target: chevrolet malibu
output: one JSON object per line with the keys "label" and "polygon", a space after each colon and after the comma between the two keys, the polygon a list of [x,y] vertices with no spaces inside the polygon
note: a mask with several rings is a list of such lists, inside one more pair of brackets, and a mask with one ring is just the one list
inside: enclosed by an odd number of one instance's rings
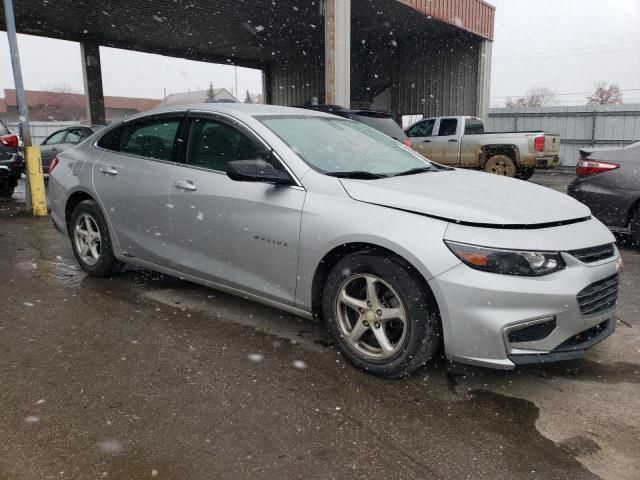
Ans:
{"label": "chevrolet malibu", "polygon": [[580,203],[563,194],[520,181],[437,165],[383,134],[360,123],[320,112],[275,106],[206,104],[152,111],[103,130],[52,160],[50,184],[53,223],[69,236],[78,263],[89,275],[110,276],[129,263],[239,295],[304,317],[323,319],[339,350],[355,365],[380,377],[400,377],[423,366],[442,345],[449,361],[507,370],[523,365],[576,358],[614,331],[620,258],[611,233]]}

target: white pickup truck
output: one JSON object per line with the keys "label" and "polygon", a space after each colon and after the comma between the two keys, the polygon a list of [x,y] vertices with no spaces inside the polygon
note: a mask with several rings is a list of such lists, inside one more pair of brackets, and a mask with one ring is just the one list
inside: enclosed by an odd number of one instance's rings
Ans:
{"label": "white pickup truck", "polygon": [[559,162],[560,137],[556,134],[548,134],[542,131],[518,132],[484,133],[484,124],[480,118],[465,116],[450,116],[422,119],[405,130],[412,144],[412,148],[427,158],[441,164],[457,167],[481,169],[496,174],[524,179],[530,178],[537,167],[547,167],[556,166]]}

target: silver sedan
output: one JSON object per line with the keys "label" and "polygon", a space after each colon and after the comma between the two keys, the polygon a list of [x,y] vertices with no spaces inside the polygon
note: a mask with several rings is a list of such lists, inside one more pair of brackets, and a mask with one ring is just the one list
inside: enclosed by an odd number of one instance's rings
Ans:
{"label": "silver sedan", "polygon": [[78,146],[59,155],[51,165],[50,191],[53,223],[69,236],[79,265],[92,276],[112,275],[129,263],[239,295],[303,316],[323,318],[340,351],[358,367],[383,377],[400,377],[423,366],[442,345],[449,360],[499,369],[512,369],[519,365],[576,358],[614,331],[620,260],[612,235],[584,206],[569,197],[529,183],[435,165],[394,140],[362,124],[320,112],[272,106],[207,104],[153,111],[103,129]]}

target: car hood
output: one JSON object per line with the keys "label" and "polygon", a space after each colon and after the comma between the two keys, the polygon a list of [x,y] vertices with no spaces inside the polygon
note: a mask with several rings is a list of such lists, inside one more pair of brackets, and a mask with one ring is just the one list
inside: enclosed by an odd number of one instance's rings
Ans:
{"label": "car hood", "polygon": [[448,221],[480,226],[533,227],[541,228],[555,224],[569,223],[591,216],[590,209],[565,194],[527,182],[498,176],[486,173],[453,169],[448,171],[430,172],[421,174],[372,180],[340,179],[341,183],[349,196],[355,200],[439,218]]}

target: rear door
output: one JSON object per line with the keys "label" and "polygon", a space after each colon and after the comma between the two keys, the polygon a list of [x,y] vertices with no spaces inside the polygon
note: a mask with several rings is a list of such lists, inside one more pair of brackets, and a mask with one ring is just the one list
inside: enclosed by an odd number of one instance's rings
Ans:
{"label": "rear door", "polygon": [[[227,163],[234,160],[265,158],[266,145],[249,130],[234,120],[222,115],[190,113],[191,122],[186,164],[177,167],[170,195],[174,220],[173,255],[182,272],[290,305],[294,304],[301,216],[306,191],[300,186],[279,186],[263,183],[233,181],[225,173]],[[276,168],[284,168],[277,158],[270,158]]]}
{"label": "rear door", "polygon": [[426,158],[431,159],[433,143],[433,134],[436,122],[436,119],[426,119],[415,124],[408,129],[406,133],[412,143],[412,148]]}
{"label": "rear door", "polygon": [[431,159],[436,162],[446,165],[454,166],[458,166],[460,162],[460,144],[459,139],[461,126],[458,118],[440,118],[438,122],[436,135],[432,139],[432,148]]}
{"label": "rear door", "polygon": [[170,266],[170,252],[168,244],[172,226],[172,211],[169,201],[169,191],[174,170],[179,157],[181,147],[179,133],[184,114],[174,113],[143,118],[126,123],[112,130],[98,140],[97,146],[102,152],[93,165],[93,184],[99,200],[112,228],[116,240],[121,251],[130,256],[161,265]]}

